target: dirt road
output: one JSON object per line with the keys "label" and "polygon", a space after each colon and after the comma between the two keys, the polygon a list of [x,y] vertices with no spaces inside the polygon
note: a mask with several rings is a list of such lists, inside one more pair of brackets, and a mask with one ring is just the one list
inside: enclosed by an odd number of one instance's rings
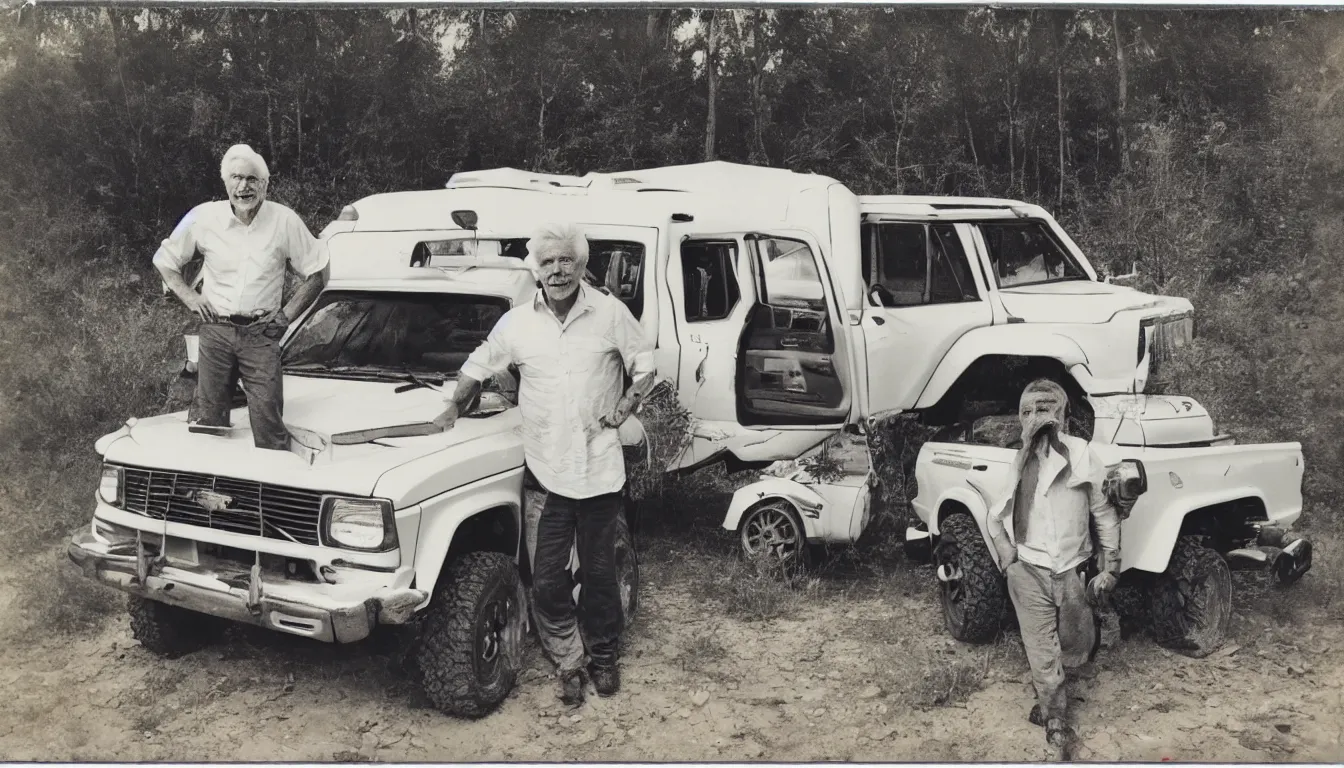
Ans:
{"label": "dirt road", "polygon": [[[645,550],[643,603],[627,652],[623,693],[609,701],[595,698],[578,711],[563,711],[533,640],[525,679],[499,712],[477,722],[458,721],[436,714],[397,668],[386,642],[336,648],[263,632],[236,631],[208,650],[172,661],[156,660],[130,639],[125,619],[117,615],[94,634],[71,638],[35,635],[5,639],[0,674],[0,760],[220,761],[715,760],[1037,760],[1045,757],[1043,733],[1024,720],[1031,700],[1026,663],[1015,633],[988,647],[952,643],[942,627],[928,567],[900,566],[879,574],[823,576],[796,592],[749,591],[727,555],[662,551],[656,541]],[[1241,576],[1233,639],[1220,655],[1197,661],[1160,650],[1141,634],[1098,656],[1093,677],[1074,688],[1083,760],[1335,761],[1344,759],[1344,630],[1337,554],[1322,543],[1316,568],[1288,599]],[[13,615],[18,594],[0,592],[0,611]]]}

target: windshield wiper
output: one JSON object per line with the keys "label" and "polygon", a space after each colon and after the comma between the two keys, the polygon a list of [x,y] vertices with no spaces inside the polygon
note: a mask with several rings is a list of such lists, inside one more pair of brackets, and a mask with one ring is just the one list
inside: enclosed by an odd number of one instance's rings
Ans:
{"label": "windshield wiper", "polygon": [[440,386],[445,377],[432,375],[426,379],[422,378],[403,366],[361,365],[335,365],[314,362],[285,365],[284,370],[288,372],[327,374],[359,374],[382,378],[390,378],[411,382],[417,386],[434,387],[430,382],[437,381]]}
{"label": "windshield wiper", "polygon": [[422,378],[410,370],[402,367],[399,371],[403,379],[410,383],[398,387],[393,391],[398,394],[415,389],[424,388],[434,390],[438,390],[446,380],[446,377],[436,377],[433,383]]}

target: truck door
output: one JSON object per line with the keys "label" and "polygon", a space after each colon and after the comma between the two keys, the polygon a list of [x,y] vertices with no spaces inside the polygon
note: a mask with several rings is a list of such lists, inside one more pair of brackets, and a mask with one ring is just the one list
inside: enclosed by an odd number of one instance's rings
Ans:
{"label": "truck door", "polygon": [[804,232],[738,233],[700,233],[682,230],[673,241],[666,281],[674,303],[680,360],[677,383],[680,400],[692,417],[691,444],[672,468],[686,468],[707,463],[726,454],[748,465],[764,465],[779,459],[792,459],[844,426],[852,414],[852,383],[845,337],[831,280],[814,238]]}
{"label": "truck door", "polygon": [[866,348],[867,370],[868,416],[912,409],[942,359],[957,340],[968,331],[994,324],[987,282],[977,259],[973,234],[968,224],[885,214],[867,214],[861,225],[862,267],[866,288],[861,326]]}

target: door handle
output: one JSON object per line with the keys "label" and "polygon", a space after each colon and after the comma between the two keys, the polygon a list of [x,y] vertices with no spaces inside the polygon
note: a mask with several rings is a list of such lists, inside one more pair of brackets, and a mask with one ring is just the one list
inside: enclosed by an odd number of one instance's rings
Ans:
{"label": "door handle", "polygon": [[972,465],[972,469],[978,471],[987,471],[987,465],[980,464]]}
{"label": "door handle", "polygon": [[882,325],[886,322],[882,317],[874,315],[872,316],[873,322],[877,325]]}

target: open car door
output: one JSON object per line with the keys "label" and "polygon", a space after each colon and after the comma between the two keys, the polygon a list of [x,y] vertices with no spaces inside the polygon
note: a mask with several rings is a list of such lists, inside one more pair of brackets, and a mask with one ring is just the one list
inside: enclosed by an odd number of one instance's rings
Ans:
{"label": "open car door", "polygon": [[674,239],[666,277],[676,315],[679,397],[692,417],[691,443],[670,469],[686,469],[725,459],[736,468],[767,465],[775,460],[795,458],[850,422],[853,406],[850,354],[832,282],[814,238],[804,231],[699,234],[685,231]]}

